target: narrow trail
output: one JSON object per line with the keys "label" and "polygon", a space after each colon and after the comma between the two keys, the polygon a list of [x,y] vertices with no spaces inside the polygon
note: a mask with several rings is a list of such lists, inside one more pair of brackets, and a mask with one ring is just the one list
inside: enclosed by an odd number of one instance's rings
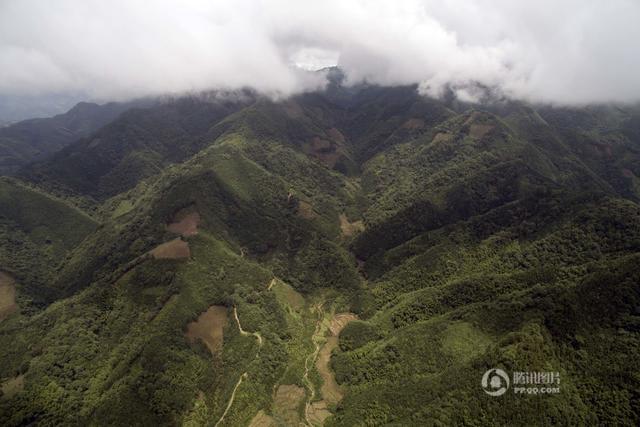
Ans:
{"label": "narrow trail", "polygon": [[[243,381],[248,378],[248,371],[245,371],[240,377],[233,390],[225,410],[219,420],[216,422],[215,427],[217,427],[224,419],[228,413],[232,406],[234,401],[237,390]],[[237,312],[237,309],[234,305],[233,311],[234,317],[236,321],[239,331],[241,335],[246,336],[250,335],[254,336],[257,340],[259,347],[254,358],[254,361],[258,356],[261,348],[263,344],[263,339],[259,332],[249,332],[244,330],[241,325]]]}
{"label": "narrow trail", "polygon": [[321,346],[319,339],[321,336],[321,330],[324,317],[324,311],[321,303],[313,307],[318,313],[318,317],[315,330],[312,336],[312,341],[315,347],[314,352],[307,356],[305,360],[305,371],[303,377],[303,381],[309,391],[309,396],[305,405],[305,420],[308,427],[313,425],[309,417],[309,408],[311,407],[311,403],[315,397],[315,388],[309,377],[310,366],[313,366],[318,356]]}
{"label": "narrow trail", "polygon": [[253,335],[257,340],[260,347],[263,345],[263,339],[259,332],[249,332],[244,330],[241,325],[238,316],[236,307],[234,305],[234,316],[238,326],[240,334],[244,336]]}
{"label": "narrow trail", "polygon": [[237,390],[241,384],[243,380],[247,378],[249,373],[245,372],[240,376],[240,377],[234,388],[230,397],[230,399],[220,419],[216,422],[215,427],[217,427],[224,419],[230,409],[231,408],[234,401]]}

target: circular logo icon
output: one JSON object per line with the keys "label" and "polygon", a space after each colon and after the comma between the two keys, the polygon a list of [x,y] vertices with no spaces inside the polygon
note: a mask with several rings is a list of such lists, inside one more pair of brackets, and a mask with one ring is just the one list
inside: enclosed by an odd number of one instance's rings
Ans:
{"label": "circular logo icon", "polygon": [[506,392],[510,385],[509,378],[505,371],[501,369],[497,368],[493,368],[486,371],[482,377],[481,384],[485,392],[486,393],[491,396],[498,396],[502,395]]}

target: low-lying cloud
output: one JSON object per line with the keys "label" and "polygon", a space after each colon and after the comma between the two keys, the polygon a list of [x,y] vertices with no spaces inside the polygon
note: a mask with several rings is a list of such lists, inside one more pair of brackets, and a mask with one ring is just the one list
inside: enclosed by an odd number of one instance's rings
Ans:
{"label": "low-lying cloud", "polygon": [[566,104],[605,102],[637,102],[640,98],[640,3],[636,0],[541,0],[534,2],[516,2],[509,0],[324,0],[316,3],[291,0],[193,0],[189,1],[97,0],[3,0],[0,4],[0,95],[34,95],[80,91],[95,99],[121,99],[139,96],[248,86],[267,93],[284,95],[321,88],[325,83],[324,75],[307,71],[336,64],[345,71],[348,83],[367,82],[388,85],[416,83],[426,95],[438,96],[451,86],[463,100],[476,99],[475,87],[484,85],[512,98]]}

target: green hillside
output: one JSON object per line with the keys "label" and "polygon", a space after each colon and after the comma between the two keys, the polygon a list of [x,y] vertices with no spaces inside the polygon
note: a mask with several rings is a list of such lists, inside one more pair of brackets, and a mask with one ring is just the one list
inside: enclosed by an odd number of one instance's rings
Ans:
{"label": "green hillside", "polygon": [[[637,425],[640,420],[640,236],[638,111],[632,108],[555,109],[514,103],[474,107],[421,98],[412,87],[385,88],[365,85],[346,89],[335,83],[326,91],[275,101],[252,95],[231,103],[189,98],[126,113],[88,137],[19,172],[18,179],[0,179],[0,215],[3,236],[0,269],[15,279],[17,309],[0,322],[0,424],[273,426],[278,425]],[[557,394],[487,396],[480,385],[483,372],[490,370],[559,372],[561,392]]]}
{"label": "green hillside", "polygon": [[1,270],[15,277],[24,288],[24,296],[41,304],[50,299],[53,292],[51,284],[57,268],[65,263],[67,255],[73,250],[89,235],[96,230],[97,222],[92,218],[68,203],[12,179],[3,177],[0,180],[0,262]]}

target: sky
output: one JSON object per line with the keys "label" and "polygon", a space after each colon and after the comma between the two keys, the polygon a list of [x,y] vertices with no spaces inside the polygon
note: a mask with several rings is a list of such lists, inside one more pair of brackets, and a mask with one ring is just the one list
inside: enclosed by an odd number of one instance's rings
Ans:
{"label": "sky", "polygon": [[91,99],[118,100],[143,96],[246,87],[279,97],[323,88],[326,83],[325,74],[312,71],[337,64],[346,74],[348,84],[366,82],[383,85],[417,84],[420,92],[427,96],[440,97],[446,88],[453,88],[459,98],[469,101],[478,100],[477,87],[487,87],[508,98],[556,104],[577,104],[640,101],[640,0],[545,0],[529,1],[497,0],[325,0],[319,1],[287,0],[108,0],[0,0],[0,98],[47,96],[78,92]]}

